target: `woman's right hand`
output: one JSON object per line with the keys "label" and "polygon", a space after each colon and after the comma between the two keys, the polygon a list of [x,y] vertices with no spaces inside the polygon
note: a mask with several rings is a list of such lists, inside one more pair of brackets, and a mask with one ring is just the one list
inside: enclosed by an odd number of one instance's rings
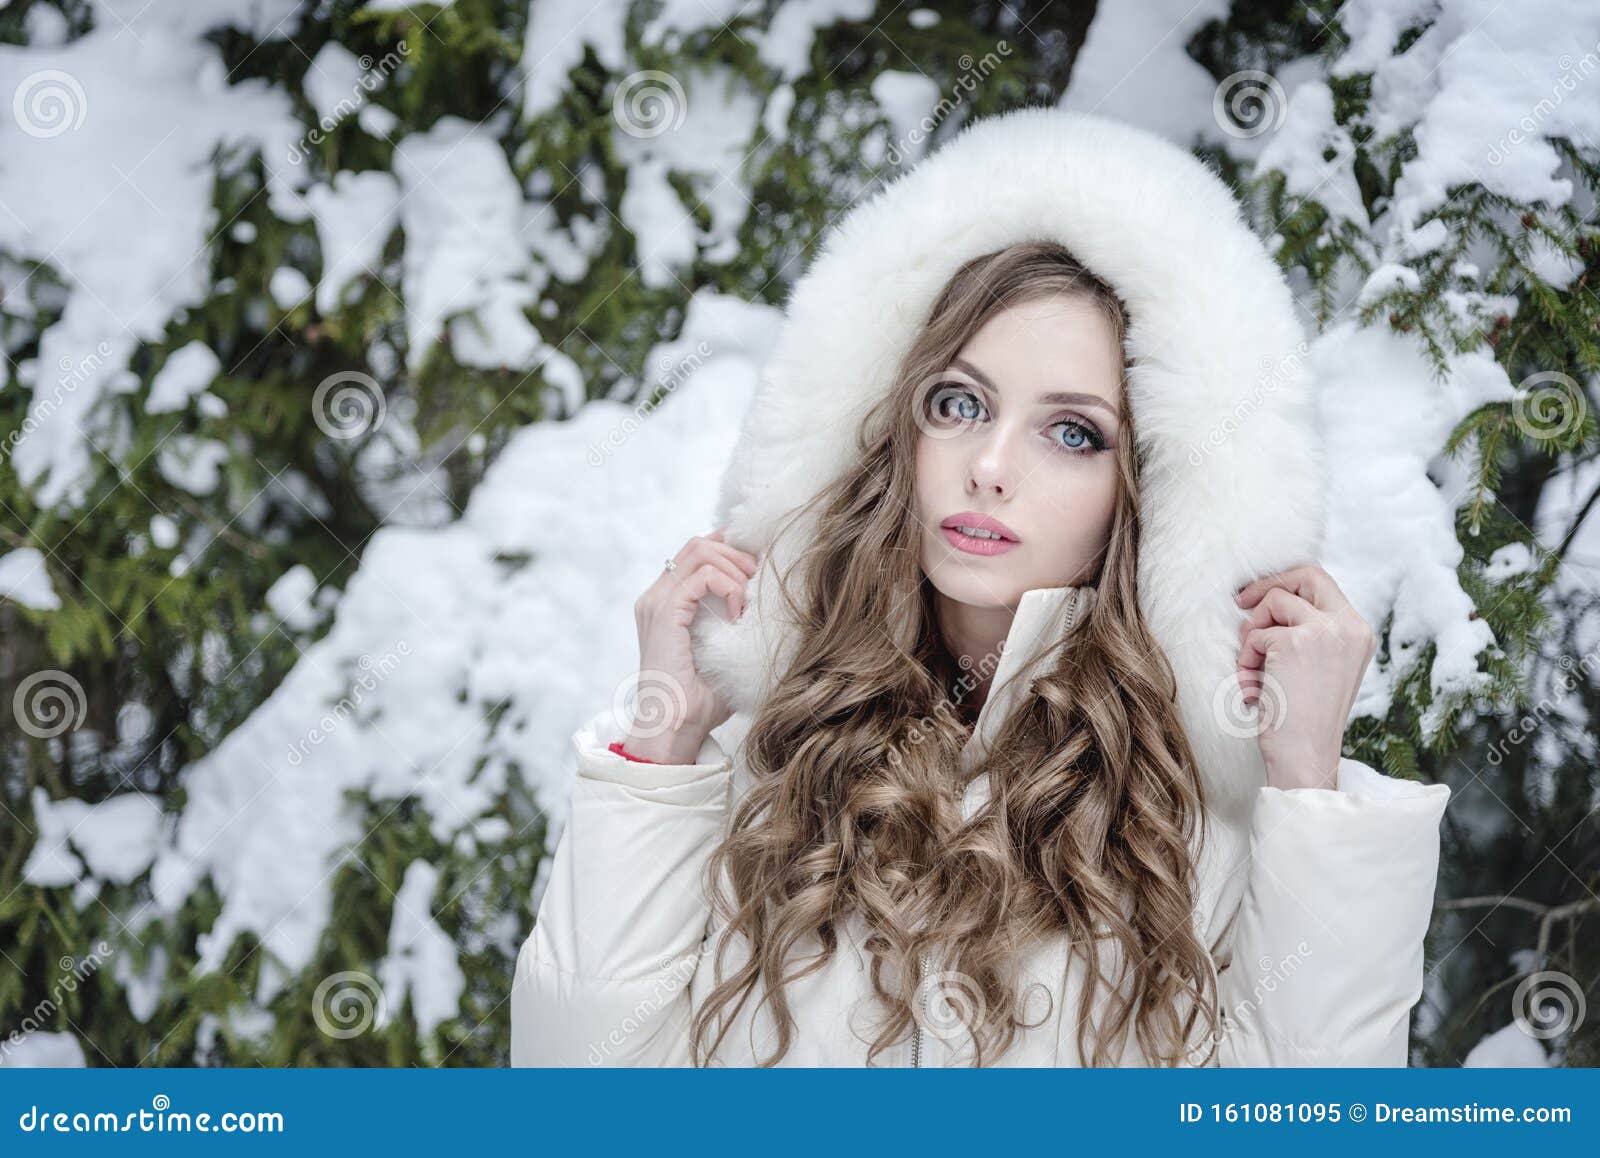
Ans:
{"label": "woman's right hand", "polygon": [[722,542],[723,527],[707,535],[692,537],[674,557],[677,569],[663,572],[635,603],[640,656],[635,717],[624,745],[630,754],[664,763],[693,764],[708,733],[732,715],[732,708],[694,668],[689,628],[704,597],[723,597],[730,621],[744,610],[746,585],[759,566],[756,557]]}

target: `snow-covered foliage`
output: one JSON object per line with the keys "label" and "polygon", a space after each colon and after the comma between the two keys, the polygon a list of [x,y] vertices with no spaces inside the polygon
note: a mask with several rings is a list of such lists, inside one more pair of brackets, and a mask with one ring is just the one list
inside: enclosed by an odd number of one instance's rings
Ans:
{"label": "snow-covered foliage", "polygon": [[[707,527],[717,478],[774,335],[784,290],[833,216],[977,115],[1040,99],[1136,121],[1206,154],[1230,178],[1303,302],[1328,445],[1334,506],[1324,562],[1385,640],[1357,704],[1349,751],[1396,774],[1445,777],[1458,787],[1441,898],[1516,892],[1553,907],[1595,888],[1595,660],[1594,402],[1600,10],[1576,0],[1099,5],[1086,29],[1066,5],[899,7],[856,0],[563,2],[312,3],[301,0],[12,0],[0,9],[0,503],[0,693],[4,693],[0,1013],[0,1064],[503,1062],[511,960],[532,919],[544,851],[561,824],[574,726],[625,689],[635,649],[629,606],[676,544]],[[1477,995],[1511,975],[1594,970],[1560,948],[1581,921],[1485,905],[1440,914],[1420,1023],[1421,1061],[1505,1065],[1581,1059],[1594,1020],[1533,1040],[1502,996],[1480,1009]],[[1488,917],[1534,959],[1484,955],[1472,935]],[[1544,706],[1518,740],[1516,694]]]}

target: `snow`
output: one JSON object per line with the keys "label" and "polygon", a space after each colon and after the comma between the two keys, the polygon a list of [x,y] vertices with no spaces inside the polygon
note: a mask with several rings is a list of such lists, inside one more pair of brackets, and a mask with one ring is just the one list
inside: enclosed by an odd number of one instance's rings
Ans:
{"label": "snow", "polygon": [[274,615],[293,631],[310,631],[320,622],[321,617],[312,600],[318,587],[313,573],[306,564],[294,564],[266,592],[266,603]]}
{"label": "snow", "polygon": [[113,977],[123,988],[130,1012],[137,1021],[145,1024],[153,1016],[168,980],[169,955],[163,946],[154,943],[150,948],[150,959],[142,968],[134,966],[131,952],[123,951],[117,955],[113,964]]}
{"label": "snow", "polygon": [[332,873],[362,833],[345,793],[361,789],[380,800],[414,794],[444,841],[490,809],[514,767],[532,782],[541,806],[560,818],[570,777],[570,733],[612,695],[638,657],[630,607],[672,549],[708,527],[719,473],[706,464],[725,462],[777,327],[778,311],[703,291],[693,297],[680,337],[651,351],[647,366],[688,366],[660,406],[643,416],[621,403],[593,400],[566,422],[534,424],[515,433],[454,523],[434,528],[384,527],[373,536],[326,635],[312,644],[272,695],[214,750],[179,774],[188,805],[150,875],[156,906],[173,913],[207,875],[222,895],[222,913],[198,942],[201,970],[218,968],[236,936],[254,931],[270,956],[292,971],[309,963],[328,918]]}
{"label": "snow", "polygon": [[302,89],[319,118],[333,118],[342,112],[341,103],[355,104],[365,99],[365,93],[361,81],[366,70],[355,55],[336,41],[328,41],[309,63],[302,85]]}
{"label": "snow", "polygon": [[749,0],[663,0],[641,33],[641,43],[652,46],[673,42],[702,29],[719,29],[740,15],[760,15]]}
{"label": "snow", "polygon": [[190,400],[208,386],[222,372],[221,362],[213,351],[204,343],[197,340],[189,343],[170,354],[152,381],[145,407],[146,413],[162,413],[180,411],[186,408]]}
{"label": "snow", "polygon": [[167,516],[159,514],[151,517],[150,526],[151,541],[159,548],[165,550],[176,546],[179,540],[179,532],[176,523]]}
{"label": "snow", "polygon": [[25,547],[15,549],[0,557],[0,597],[33,609],[43,611],[58,610],[62,605],[50,582],[43,555],[37,548]]}
{"label": "snow", "polygon": [[140,792],[125,792],[94,804],[71,798],[52,801],[42,787],[33,788],[32,802],[38,838],[24,867],[24,878],[36,885],[60,885],[72,883],[82,875],[82,864],[96,876],[120,885],[132,881],[150,866],[160,839],[164,815],[157,798]]}
{"label": "snow", "polygon": [[[1547,138],[1565,136],[1591,146],[1600,136],[1600,102],[1593,97],[1594,72],[1600,69],[1600,7],[1588,0],[1541,0],[1536,17],[1527,7],[1494,0],[1440,0],[1432,5],[1415,0],[1353,0],[1340,10],[1353,44],[1332,69],[1336,76],[1372,70],[1378,134],[1388,137],[1413,122],[1418,154],[1404,164],[1392,208],[1397,231],[1404,232],[1445,203],[1452,186],[1473,181],[1517,201],[1564,204],[1572,194],[1571,182],[1559,174],[1560,160]],[[1437,20],[1399,57],[1389,55],[1398,33],[1419,14],[1437,8]]]}
{"label": "snow", "polygon": [[530,119],[550,111],[559,101],[567,86],[567,74],[583,59],[585,48],[592,49],[596,58],[610,73],[628,73],[623,31],[629,6],[627,0],[543,0],[531,6],[522,57],[524,77],[523,112]]}
{"label": "snow", "polygon": [[1352,166],[1356,147],[1347,130],[1335,122],[1333,92],[1325,81],[1313,77],[1298,85],[1286,105],[1285,117],[1277,131],[1268,134],[1256,160],[1255,173],[1258,177],[1271,169],[1283,174],[1288,192],[1294,196],[1313,198],[1325,207],[1336,221],[1350,221],[1363,230],[1369,227],[1369,219]]}
{"label": "snow", "polygon": [[1323,563],[1365,620],[1379,630],[1392,613],[1389,660],[1371,663],[1352,714],[1385,717],[1398,679],[1414,664],[1424,642],[1432,639],[1439,646],[1430,677],[1435,695],[1481,691],[1487,677],[1479,671],[1478,654],[1495,641],[1455,573],[1464,552],[1454,530],[1454,514],[1463,496],[1435,483],[1429,473],[1431,458],[1461,418],[1486,402],[1509,400],[1515,391],[1505,374],[1484,349],[1453,357],[1447,382],[1437,383],[1415,339],[1378,327],[1364,328],[1343,320],[1312,342],[1310,364],[1319,387],[1319,404],[1330,476],[1329,516]]}
{"label": "snow", "polygon": [[70,1032],[35,1031],[0,1039],[0,1068],[83,1068],[87,1064],[82,1047],[77,1036]]}
{"label": "snow", "polygon": [[[535,360],[543,343],[523,311],[535,300],[544,280],[519,232],[524,210],[521,190],[498,143],[479,126],[455,117],[444,117],[427,133],[408,135],[395,149],[394,170],[401,184],[400,217],[407,239],[403,279],[408,325],[408,365],[417,368],[449,325],[455,357],[465,364],[484,367],[528,365]],[[458,316],[471,311],[476,320]]]}
{"label": "snow", "polygon": [[1525,1032],[1514,1022],[1484,1037],[1468,1054],[1463,1063],[1464,1068],[1488,1067],[1493,1068],[1543,1068],[1550,1064],[1544,1049],[1540,1042]]}
{"label": "snow", "polygon": [[341,171],[328,183],[317,184],[308,190],[305,197],[316,226],[323,262],[323,272],[316,291],[316,308],[326,316],[338,310],[344,289],[352,280],[376,269],[386,243],[398,219],[400,189],[392,175],[376,170],[357,173]]}
{"label": "snow", "polygon": [[882,109],[889,124],[899,151],[912,161],[925,151],[928,137],[934,127],[932,115],[941,97],[939,86],[930,78],[920,73],[885,69],[875,77],[870,88],[873,98]]}
{"label": "snow", "polygon": [[69,388],[36,375],[31,424],[14,447],[14,468],[42,506],[81,505],[87,495],[93,444],[107,440],[99,404],[139,341],[157,341],[173,311],[202,302],[208,294],[209,239],[217,228],[211,203],[213,156],[220,148],[260,146],[268,177],[271,208],[284,218],[298,219],[295,179],[283,158],[299,127],[286,93],[254,80],[230,84],[221,55],[203,34],[225,22],[268,30],[293,16],[295,0],[223,0],[207,5],[148,5],[139,0],[98,0],[93,30],[59,47],[0,45],[0,92],[13,93],[28,115],[0,118],[0,175],[7,211],[0,214],[0,249],[50,263],[73,288],[60,319],[43,334],[37,364],[50,368],[83,363],[85,351],[107,349]]}
{"label": "snow", "polygon": [[[136,916],[177,915],[203,879],[214,885],[223,905],[212,926],[200,933],[201,970],[218,969],[241,933],[262,938],[265,959],[255,1004],[230,1009],[225,1023],[245,1037],[265,1036],[274,1020],[262,1005],[314,957],[327,925],[333,876],[365,835],[349,797],[417,798],[438,840],[507,839],[505,820],[488,814],[515,773],[530,782],[558,834],[570,782],[571,729],[610,698],[638,657],[628,606],[687,536],[706,530],[717,482],[779,315],[736,299],[697,293],[677,340],[657,346],[645,361],[668,397],[656,411],[617,401],[590,401],[579,364],[543,338],[533,319],[556,325],[549,278],[577,284],[617,227],[626,228],[644,286],[674,293],[695,263],[737,258],[751,206],[745,167],[750,149],[782,143],[795,105],[795,83],[812,73],[817,34],[837,22],[874,19],[870,0],[791,0],[743,29],[778,85],[766,99],[739,72],[719,65],[674,72],[637,70],[624,35],[629,4],[544,0],[530,6],[522,68],[521,115],[542,116],[561,104],[570,73],[588,51],[617,79],[606,95],[620,123],[643,97],[652,117],[613,127],[608,146],[628,174],[621,200],[613,200],[603,170],[588,161],[564,175],[506,153],[508,116],[480,125],[447,116],[395,143],[393,168],[321,174],[306,160],[308,129],[289,90],[230,76],[210,36],[229,23],[270,39],[295,35],[302,7],[293,0],[94,0],[92,31],[68,42],[69,28],[57,9],[33,4],[25,17],[30,46],[0,45],[0,93],[20,93],[26,116],[0,118],[0,251],[46,262],[64,281],[65,310],[15,373],[32,400],[29,429],[15,448],[15,470],[41,507],[84,506],[99,449],[121,452],[114,411],[139,407],[143,360],[128,367],[143,344],[159,358],[170,325],[219,288],[211,284],[212,245],[218,235],[248,246],[258,235],[252,223],[219,221],[211,208],[217,154],[260,151],[271,211],[286,222],[310,221],[321,261],[295,251],[270,273],[268,307],[299,309],[309,299],[326,319],[398,253],[405,343],[385,337],[368,350],[377,385],[421,366],[443,342],[461,364],[536,375],[547,385],[549,413],[567,420],[516,430],[461,513],[401,398],[360,452],[357,484],[385,524],[341,597],[301,563],[287,569],[253,612],[300,638],[328,625],[272,695],[218,747],[180,772],[182,811],[168,818],[160,800],[136,791],[95,802],[32,795],[37,835],[23,878],[36,887],[71,887],[78,906],[149,873],[150,910]],[[1246,167],[1329,209],[1335,223],[1371,231],[1373,273],[1340,297],[1346,309],[1405,287],[1458,241],[1441,215],[1449,189],[1463,180],[1521,199],[1566,204],[1573,189],[1547,138],[1600,139],[1600,8],[1576,0],[1541,0],[1538,15],[1494,0],[1351,0],[1341,10],[1350,37],[1331,74],[1374,73],[1374,126],[1381,138],[1418,123],[1397,196],[1369,221],[1352,168],[1354,143],[1334,119],[1330,72],[1318,57],[1289,62],[1275,73],[1278,86],[1221,88],[1183,46],[1204,23],[1227,14],[1225,0],[1100,5],[1062,104],[1095,109],[1186,144],[1219,143]],[[1470,464],[1439,457],[1445,434],[1477,405],[1511,398],[1512,385],[1483,351],[1453,358],[1441,384],[1417,345],[1380,325],[1366,332],[1337,317],[1312,346],[1332,491],[1325,563],[1365,618],[1379,626],[1393,615],[1392,658],[1371,666],[1354,714],[1381,715],[1424,644],[1436,642],[1435,693],[1469,693],[1484,686],[1477,657],[1495,644],[1457,580],[1455,522]],[[395,897],[387,953],[377,967],[390,1011],[409,999],[424,1034],[459,1014],[465,981],[438,914],[455,901],[428,860],[411,861]],[[367,134],[388,139],[400,123],[370,98],[371,67],[337,42],[324,43],[306,69],[302,94],[319,118],[354,117]],[[216,351],[195,340],[166,355],[141,402],[148,413],[227,412],[207,388],[224,370]],[[871,96],[905,151],[942,94],[903,57],[872,81]],[[160,444],[155,464],[172,486],[213,495],[238,448],[182,429]],[[640,35],[671,50],[692,33],[760,12],[739,0],[673,0],[655,6]],[[1553,548],[1600,479],[1594,462],[1566,462],[1545,490],[1535,523],[1539,542]],[[37,548],[0,554],[0,596],[37,611],[61,607]],[[1556,583],[1556,598],[1591,596],[1600,564],[1600,513],[1579,529]],[[143,968],[120,955],[113,969],[136,1020],[158,1009],[171,964],[159,949]],[[0,1046],[0,1064],[84,1064],[73,1034],[30,1034]],[[1545,1064],[1538,1044],[1512,1026],[1487,1036],[1466,1064]],[[1583,728],[1582,700],[1557,682],[1573,658],[1547,649],[1534,693]],[[1582,267],[1541,236],[1530,236],[1529,267],[1556,287],[1569,286]],[[1462,323],[1516,301],[1459,285],[1439,303]],[[1217,101],[1256,91],[1263,130],[1242,135],[1219,120]],[[178,551],[184,535],[168,514],[154,513],[128,550]],[[131,750],[156,725],[150,709],[130,701],[117,713],[119,744]],[[267,485],[328,519],[327,500],[292,468]],[[1523,544],[1497,550],[1487,577],[1505,583],[1539,561]],[[593,211],[562,222],[553,207],[556,175]],[[1454,264],[1464,284],[1487,281],[1497,259],[1491,252]],[[1400,58],[1390,55],[1398,34],[1421,18],[1437,23]],[[1577,622],[1583,654],[1600,654],[1600,614]],[[1559,729],[1541,728],[1533,741],[1558,756]],[[192,566],[202,541],[170,561],[175,576]],[[618,399],[652,385],[624,377],[612,391]],[[406,9],[401,0],[373,0],[366,12]],[[924,8],[907,17],[927,29],[941,18]],[[27,299],[6,271],[7,305]]]}
{"label": "snow", "polygon": [[401,1009],[409,992],[420,1037],[429,1037],[441,1022],[457,1016],[466,981],[458,962],[454,941],[433,918],[431,904],[438,887],[440,872],[423,859],[410,862],[395,898],[389,939],[390,951],[377,970],[384,993],[380,1026]]}
{"label": "snow", "polygon": [[301,271],[290,266],[281,266],[273,272],[269,280],[269,292],[278,308],[287,310],[295,308],[311,297],[313,291],[309,279]]}
{"label": "snow", "polygon": [[875,0],[791,0],[778,8],[758,43],[758,55],[762,63],[777,70],[781,81],[790,82],[811,70],[812,49],[817,31],[840,21],[868,21],[874,14]]}
{"label": "snow", "polygon": [[[682,95],[671,97],[681,118],[671,130],[637,135],[624,131],[613,138],[617,156],[628,168],[628,181],[617,212],[635,239],[642,282],[656,289],[678,284],[678,271],[693,262],[701,245],[706,247],[705,260],[717,262],[731,260],[738,254],[737,233],[752,206],[741,169],[761,116],[760,95],[731,69],[693,69],[675,80]],[[696,197],[710,214],[712,224],[702,233],[687,206],[667,179],[669,171],[689,181]]]}
{"label": "snow", "polygon": [[1229,0],[1151,0],[1140,4],[1099,5],[1086,40],[1075,61],[1070,84],[1060,103],[1065,108],[1113,116],[1156,132],[1182,145],[1223,136],[1212,110],[1218,83],[1205,68],[1186,54],[1185,45],[1197,30],[1212,21],[1228,17]]}
{"label": "snow", "polygon": [[219,441],[181,432],[165,441],[157,453],[157,467],[164,478],[174,486],[198,496],[205,496],[215,491],[220,481],[222,468],[229,458],[228,447]]}

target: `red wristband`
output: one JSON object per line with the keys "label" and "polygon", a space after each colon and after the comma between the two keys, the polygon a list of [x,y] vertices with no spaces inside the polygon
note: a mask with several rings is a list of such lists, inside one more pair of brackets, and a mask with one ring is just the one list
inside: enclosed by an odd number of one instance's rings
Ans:
{"label": "red wristband", "polygon": [[612,741],[608,746],[608,750],[622,756],[630,761],[654,764],[662,764],[666,762],[651,760],[633,755],[627,752],[624,747],[624,741]]}

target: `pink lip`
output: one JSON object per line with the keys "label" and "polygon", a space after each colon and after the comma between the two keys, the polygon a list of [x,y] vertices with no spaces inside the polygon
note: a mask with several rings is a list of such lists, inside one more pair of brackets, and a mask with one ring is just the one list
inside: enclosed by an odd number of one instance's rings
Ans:
{"label": "pink lip", "polygon": [[[952,546],[967,553],[985,556],[1002,554],[1020,545],[1020,540],[1011,529],[999,521],[976,512],[964,512],[949,517],[941,523],[941,532]],[[1002,539],[986,539],[969,536],[957,530],[957,526],[967,526],[1006,536]]]}

